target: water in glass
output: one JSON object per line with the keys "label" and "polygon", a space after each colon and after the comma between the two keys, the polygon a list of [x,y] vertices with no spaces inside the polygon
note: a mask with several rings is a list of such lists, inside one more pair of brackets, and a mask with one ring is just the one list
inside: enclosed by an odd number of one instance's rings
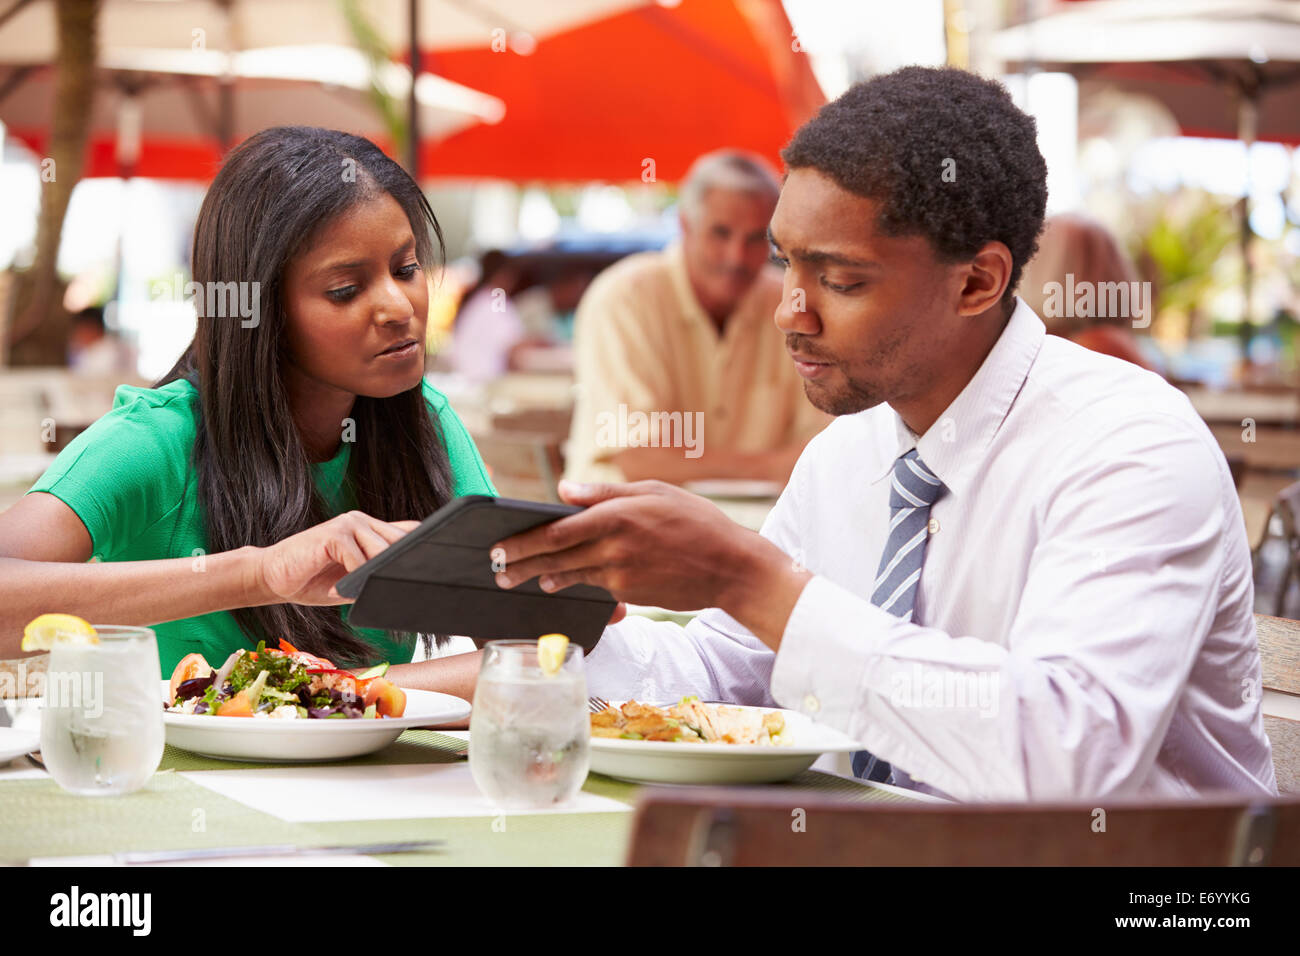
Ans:
{"label": "water in glass", "polygon": [[149,628],[98,626],[99,644],[56,643],[51,649],[41,723],[41,754],[48,772],[63,789],[79,794],[103,795],[127,793],[141,788],[157,768],[165,745],[158,650],[154,632]]}

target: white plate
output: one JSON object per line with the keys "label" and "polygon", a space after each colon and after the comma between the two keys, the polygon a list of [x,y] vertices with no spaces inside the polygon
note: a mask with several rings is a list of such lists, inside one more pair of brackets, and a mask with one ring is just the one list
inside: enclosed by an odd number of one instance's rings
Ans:
{"label": "white plate", "polygon": [[[471,712],[470,704],[463,699],[446,694],[404,688],[407,700],[403,717],[372,719],[285,719],[225,717],[163,713],[167,742],[182,749],[217,758],[258,762],[308,762],[338,760],[373,753],[394,742],[404,729],[463,720]],[[160,681],[164,701],[169,693],[170,681]]]}
{"label": "white plate", "polygon": [[6,727],[0,729],[0,764],[4,764],[16,758],[40,749],[40,733],[21,728]]}
{"label": "white plate", "polygon": [[[786,780],[809,768],[821,754],[829,752],[851,752],[863,749],[861,744],[837,730],[814,722],[799,712],[782,710],[791,739],[791,745],[739,745],[716,743],[680,743],[592,737],[590,768],[594,772],[638,783],[716,784],[772,783]],[[770,712],[773,708],[743,708],[763,713]]]}
{"label": "white plate", "polygon": [[682,487],[690,493],[712,498],[737,499],[774,499],[779,497],[783,490],[783,484],[774,481],[751,479],[710,479],[686,482]]}

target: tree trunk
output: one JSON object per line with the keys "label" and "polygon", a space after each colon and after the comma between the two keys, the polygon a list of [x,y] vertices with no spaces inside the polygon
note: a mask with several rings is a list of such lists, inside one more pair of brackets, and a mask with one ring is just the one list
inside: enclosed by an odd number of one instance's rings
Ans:
{"label": "tree trunk", "polygon": [[96,54],[96,22],[101,0],[56,0],[58,39],[57,79],[48,154],[41,162],[42,195],[35,258],[31,268],[21,276],[15,297],[16,311],[10,339],[9,362],[13,365],[64,365],[70,318],[61,305],[63,286],[57,274],[57,259],[65,214],[73,189],[81,176],[93,97]]}

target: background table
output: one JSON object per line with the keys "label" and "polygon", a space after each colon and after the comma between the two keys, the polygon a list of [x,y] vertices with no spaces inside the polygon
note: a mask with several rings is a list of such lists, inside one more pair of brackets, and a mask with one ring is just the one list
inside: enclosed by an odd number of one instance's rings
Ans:
{"label": "background table", "polygon": [[[454,754],[466,746],[467,733],[413,730],[378,754],[337,763],[276,765],[220,761],[167,746],[159,771],[141,791],[121,797],[80,797],[62,792],[48,775],[23,758],[0,767],[0,861],[20,864],[29,859],[110,854],[114,852],[281,844],[312,845],[404,840],[443,840],[445,845],[435,851],[374,856],[261,858],[263,862],[337,866],[341,863],[412,865],[620,865],[625,859],[639,786],[591,773],[574,807],[547,811],[500,811],[476,792],[466,759]],[[809,790],[853,801],[911,802],[919,796],[810,769],[788,783],[768,786],[792,791]],[[244,858],[228,862],[245,865],[259,861]]]}

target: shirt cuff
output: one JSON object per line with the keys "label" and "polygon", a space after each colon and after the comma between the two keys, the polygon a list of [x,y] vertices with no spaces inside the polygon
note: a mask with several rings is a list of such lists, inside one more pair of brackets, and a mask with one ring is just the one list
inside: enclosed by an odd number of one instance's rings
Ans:
{"label": "shirt cuff", "polygon": [[788,620],[772,671],[772,696],[783,707],[801,712],[819,722],[850,732],[862,713],[862,700],[881,637],[900,620],[825,578],[817,575],[805,586]]}

